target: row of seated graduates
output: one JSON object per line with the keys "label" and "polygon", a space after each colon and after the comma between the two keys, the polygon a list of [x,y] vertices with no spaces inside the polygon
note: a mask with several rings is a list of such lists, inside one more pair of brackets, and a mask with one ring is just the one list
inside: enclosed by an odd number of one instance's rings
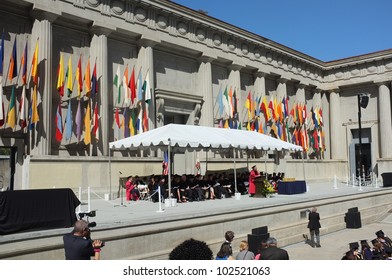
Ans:
{"label": "row of seated graduates", "polygon": [[[235,191],[235,187],[234,174],[220,173],[222,174],[214,173],[216,174],[201,175],[185,174],[181,175],[175,174],[171,176],[171,193],[170,197],[177,199],[178,203],[201,201],[208,199],[215,199],[228,198],[234,195]],[[153,202],[159,202],[159,196],[158,187],[160,190],[162,201],[169,197],[168,182],[168,175],[152,175],[143,179],[138,184],[146,184],[148,185],[150,197]],[[248,174],[242,173],[237,175],[237,191],[243,194],[247,193]]]}
{"label": "row of seated graduates", "polygon": [[283,180],[285,174],[280,172],[278,173],[274,172],[271,174],[267,174],[267,178],[270,183],[271,183],[275,190],[277,190],[278,186],[278,182]]}

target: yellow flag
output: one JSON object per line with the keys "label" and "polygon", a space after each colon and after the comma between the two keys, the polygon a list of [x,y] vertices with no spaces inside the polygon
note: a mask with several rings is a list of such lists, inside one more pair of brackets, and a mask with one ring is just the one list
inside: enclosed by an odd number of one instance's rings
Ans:
{"label": "yellow flag", "polygon": [[88,103],[84,120],[85,130],[84,143],[87,145],[91,143],[91,115],[90,100],[88,100]]}
{"label": "yellow flag", "polygon": [[68,64],[67,77],[67,84],[68,94],[69,96],[73,89],[73,79],[72,62],[72,56],[70,56],[69,59]]}

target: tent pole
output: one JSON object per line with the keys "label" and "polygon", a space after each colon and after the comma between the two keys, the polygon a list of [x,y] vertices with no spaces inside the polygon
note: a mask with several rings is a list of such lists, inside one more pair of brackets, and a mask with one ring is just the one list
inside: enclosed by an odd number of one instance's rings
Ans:
{"label": "tent pole", "polygon": [[[171,151],[170,149],[171,145],[171,141],[169,137],[168,141],[169,139],[168,152],[168,191],[169,191],[168,195],[168,199],[171,199],[171,171],[172,173],[171,166]],[[171,200],[169,200],[170,202],[170,206],[171,204]]]}
{"label": "tent pole", "polygon": [[[265,152],[264,160],[265,158],[264,162],[265,160],[265,170],[266,176],[268,174],[267,169],[267,151],[263,151]],[[266,177],[267,179],[267,176]]]}
{"label": "tent pole", "polygon": [[305,174],[305,167],[304,160],[305,152],[303,152],[302,160],[303,170],[303,177],[304,181],[306,181]]}
{"label": "tent pole", "polygon": [[206,165],[205,169],[206,167],[205,172],[204,174],[207,174],[208,168],[208,150],[206,150],[206,160],[205,167]]}
{"label": "tent pole", "polygon": [[246,151],[247,158],[246,156],[247,162],[247,170],[249,170],[249,157],[248,148]]}
{"label": "tent pole", "polygon": [[109,147],[109,200],[112,199],[112,190],[111,175],[112,171],[111,173],[111,151]]}
{"label": "tent pole", "polygon": [[233,148],[233,152],[234,164],[234,179],[235,189],[235,193],[239,192],[237,190],[237,183],[236,168],[236,152],[235,148]]}

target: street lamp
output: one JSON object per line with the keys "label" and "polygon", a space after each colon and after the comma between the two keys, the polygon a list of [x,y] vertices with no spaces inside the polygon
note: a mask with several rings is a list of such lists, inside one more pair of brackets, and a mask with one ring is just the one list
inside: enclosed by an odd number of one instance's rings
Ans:
{"label": "street lamp", "polygon": [[367,107],[369,100],[369,96],[365,94],[358,94],[358,113],[359,133],[359,164],[360,172],[359,170],[360,179],[361,181],[363,169],[362,168],[363,164],[362,153],[362,137],[361,118],[361,107],[365,109]]}

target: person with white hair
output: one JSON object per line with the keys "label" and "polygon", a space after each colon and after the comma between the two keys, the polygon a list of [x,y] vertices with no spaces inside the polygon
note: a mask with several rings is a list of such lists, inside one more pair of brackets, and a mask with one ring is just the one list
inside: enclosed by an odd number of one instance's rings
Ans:
{"label": "person with white hair", "polygon": [[316,207],[313,207],[311,211],[308,216],[308,220],[309,220],[307,228],[308,227],[309,228],[311,240],[310,239],[310,244],[313,248],[316,247],[321,247],[320,242],[320,230],[321,226],[320,221],[320,216],[318,212]]}
{"label": "person with white hair", "polygon": [[267,247],[261,250],[259,260],[289,260],[289,256],[287,251],[281,248],[278,248],[277,244],[277,240],[273,237],[271,237],[267,239]]}

